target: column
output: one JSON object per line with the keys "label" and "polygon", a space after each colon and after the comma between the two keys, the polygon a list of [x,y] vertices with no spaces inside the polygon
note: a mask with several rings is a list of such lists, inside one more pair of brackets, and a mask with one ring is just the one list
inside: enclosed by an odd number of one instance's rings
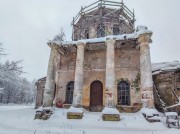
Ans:
{"label": "column", "polygon": [[115,40],[113,39],[107,39],[106,42],[107,49],[106,54],[106,75],[105,82],[106,86],[105,97],[106,107],[114,108],[115,106],[115,101],[114,103],[115,99],[114,97],[115,93],[115,72],[114,57],[115,54],[114,53]]}
{"label": "column", "polygon": [[54,59],[56,55],[56,46],[52,45],[50,46],[51,48],[50,56],[49,60],[47,74],[45,87],[44,94],[43,107],[52,107],[53,105],[54,93],[55,77],[55,70],[54,63]]}
{"label": "column", "polygon": [[139,35],[138,40],[138,41],[140,48],[140,65],[141,79],[141,83],[142,99],[143,107],[155,108],[154,107],[154,102],[153,91],[153,87],[152,72],[151,65],[150,50],[149,43],[151,43],[151,39],[152,33],[145,33],[141,35]]}
{"label": "column", "polygon": [[83,84],[83,80],[84,76],[83,78],[84,66],[84,57],[85,45],[87,45],[83,42],[78,42],[77,45],[77,54],[76,61],[75,76],[74,92],[73,101],[73,107],[79,108],[77,107],[82,107],[82,100]]}

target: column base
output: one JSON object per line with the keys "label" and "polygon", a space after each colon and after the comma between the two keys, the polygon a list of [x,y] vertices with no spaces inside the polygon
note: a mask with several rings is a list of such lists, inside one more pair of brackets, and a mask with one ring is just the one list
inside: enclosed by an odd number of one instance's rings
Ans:
{"label": "column base", "polygon": [[103,121],[120,121],[120,115],[118,114],[103,114],[102,117]]}
{"label": "column base", "polygon": [[83,115],[83,111],[82,108],[77,108],[72,106],[68,109],[67,114],[67,119],[82,119]]}
{"label": "column base", "polygon": [[83,113],[76,113],[68,112],[67,115],[67,119],[82,119],[83,115]]}
{"label": "column base", "polygon": [[142,99],[142,102],[143,106],[141,107],[148,108],[155,108],[154,103],[154,99]]}
{"label": "column base", "polygon": [[102,112],[102,120],[105,121],[120,121],[120,117],[119,112],[116,108],[111,108],[105,107]]}

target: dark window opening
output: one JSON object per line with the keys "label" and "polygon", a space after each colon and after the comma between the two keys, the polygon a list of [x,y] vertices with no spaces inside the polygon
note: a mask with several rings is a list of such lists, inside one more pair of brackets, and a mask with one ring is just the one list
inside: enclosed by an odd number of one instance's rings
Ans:
{"label": "dark window opening", "polygon": [[89,30],[86,30],[85,33],[85,38],[88,39],[89,39]]}
{"label": "dark window opening", "polygon": [[124,42],[120,45],[124,46],[126,44]]}
{"label": "dark window opening", "polygon": [[118,26],[116,25],[114,25],[113,28],[113,35],[117,35],[120,34],[120,31]]}
{"label": "dark window opening", "polygon": [[130,105],[130,87],[129,83],[125,81],[122,81],[118,83],[118,105]]}
{"label": "dark window opening", "polygon": [[98,26],[97,29],[97,35],[98,39],[100,37],[105,37],[105,26]]}
{"label": "dark window opening", "polygon": [[66,103],[68,104],[72,104],[73,100],[74,84],[74,81],[70,81],[70,83],[69,81],[66,87]]}
{"label": "dark window opening", "polygon": [[180,73],[178,74],[177,74],[176,78],[176,82],[180,82]]}
{"label": "dark window opening", "polygon": [[54,94],[53,101],[55,99],[56,95],[56,82],[54,85]]}
{"label": "dark window opening", "polygon": [[87,32],[86,37],[86,39],[89,39],[89,34]]}

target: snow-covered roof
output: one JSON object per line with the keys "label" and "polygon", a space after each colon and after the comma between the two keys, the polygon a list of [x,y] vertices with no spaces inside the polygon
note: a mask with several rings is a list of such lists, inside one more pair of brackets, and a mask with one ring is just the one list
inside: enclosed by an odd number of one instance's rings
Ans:
{"label": "snow-covered roof", "polygon": [[146,26],[138,26],[136,31],[130,34],[115,35],[111,35],[104,37],[98,38],[86,39],[75,41],[67,41],[57,40],[53,40],[47,43],[50,45],[54,44],[59,45],[73,45],[78,43],[76,42],[92,43],[96,43],[105,42],[107,39],[112,38],[116,40],[126,40],[133,39],[137,39],[140,35],[148,33],[146,34],[152,34],[152,31],[148,30]]}
{"label": "snow-covered roof", "polygon": [[154,63],[152,65],[152,69],[153,75],[159,74],[159,73],[167,71],[175,71],[179,69],[180,69],[180,62],[179,61],[176,61],[172,62],[168,62]]}

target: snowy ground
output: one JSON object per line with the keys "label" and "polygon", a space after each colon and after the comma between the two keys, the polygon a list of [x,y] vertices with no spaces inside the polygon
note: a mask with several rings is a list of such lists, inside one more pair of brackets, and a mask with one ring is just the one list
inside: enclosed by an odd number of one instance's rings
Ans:
{"label": "snowy ground", "polygon": [[52,115],[50,119],[45,121],[41,120],[34,120],[35,109],[32,108],[34,107],[28,106],[0,106],[0,134],[180,134],[180,129],[172,128],[167,128],[165,124],[163,122],[157,123],[150,123],[146,121],[140,112],[133,114],[124,113],[120,113],[121,119],[121,121],[117,122],[106,122],[102,121],[101,117],[101,113],[85,112],[84,116],[82,120],[67,120],[66,118],[66,114],[67,110],[65,109],[55,109],[55,113]]}

